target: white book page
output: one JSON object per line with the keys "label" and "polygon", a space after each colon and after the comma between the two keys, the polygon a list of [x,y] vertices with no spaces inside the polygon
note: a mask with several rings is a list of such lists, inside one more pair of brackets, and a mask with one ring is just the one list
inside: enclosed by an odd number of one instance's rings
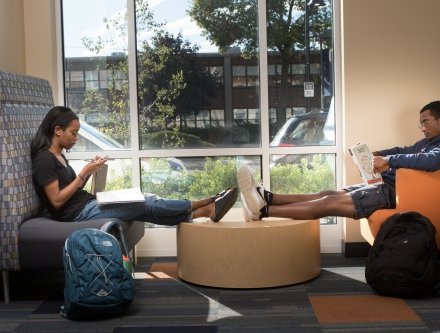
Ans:
{"label": "white book page", "polygon": [[358,169],[362,179],[367,184],[382,183],[383,181],[380,173],[374,172],[372,164],[373,155],[370,150],[366,143],[360,143],[350,148],[349,151],[352,157],[354,162]]}
{"label": "white book page", "polygon": [[96,193],[96,197],[99,204],[103,205],[104,204],[134,202],[142,202],[145,200],[143,195],[139,188],[132,188],[128,189],[124,189],[116,190],[101,192]]}

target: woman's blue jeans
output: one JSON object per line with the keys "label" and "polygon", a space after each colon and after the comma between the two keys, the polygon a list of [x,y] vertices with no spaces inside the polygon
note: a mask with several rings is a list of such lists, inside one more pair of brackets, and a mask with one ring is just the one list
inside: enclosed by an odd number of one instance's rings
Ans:
{"label": "woman's blue jeans", "polygon": [[79,215],[73,220],[76,222],[101,218],[118,218],[125,221],[137,221],[148,222],[161,225],[173,226],[181,222],[192,220],[192,209],[190,200],[179,200],[162,198],[152,194],[146,194],[144,202],[122,203],[101,205],[95,200],[90,201]]}

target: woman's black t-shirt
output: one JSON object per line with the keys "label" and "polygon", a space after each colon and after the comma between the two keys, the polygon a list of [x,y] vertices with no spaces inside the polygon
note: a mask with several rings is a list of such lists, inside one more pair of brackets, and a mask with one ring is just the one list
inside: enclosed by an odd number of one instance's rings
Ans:
{"label": "woman's black t-shirt", "polygon": [[82,189],[78,189],[72,197],[60,208],[56,209],[52,206],[43,189],[46,185],[58,179],[60,191],[61,190],[70,184],[76,177],[76,175],[73,169],[68,163],[67,159],[62,155],[63,158],[66,162],[66,167],[61,163],[54,154],[47,150],[39,152],[33,161],[33,178],[37,193],[44,206],[52,216],[55,219],[62,221],[70,221],[81,213],[85,206],[88,202],[95,199],[93,195]]}

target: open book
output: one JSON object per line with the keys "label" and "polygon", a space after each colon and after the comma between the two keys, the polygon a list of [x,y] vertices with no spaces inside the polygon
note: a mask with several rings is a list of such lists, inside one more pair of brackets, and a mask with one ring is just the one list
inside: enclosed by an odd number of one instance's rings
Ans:
{"label": "open book", "polygon": [[145,200],[143,195],[139,188],[131,188],[129,189],[124,189],[116,190],[101,192],[97,192],[96,195],[97,200],[100,205],[116,203],[143,202]]}
{"label": "open book", "polygon": [[360,173],[361,177],[366,184],[382,183],[383,182],[382,178],[380,174],[373,171],[372,161],[373,155],[370,150],[368,146],[364,143],[360,143],[348,149],[352,157],[354,162],[358,169]]}

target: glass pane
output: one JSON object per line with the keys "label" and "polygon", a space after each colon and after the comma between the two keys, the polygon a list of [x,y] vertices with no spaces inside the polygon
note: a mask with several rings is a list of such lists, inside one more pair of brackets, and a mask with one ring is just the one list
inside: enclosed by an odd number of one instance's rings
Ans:
{"label": "glass pane", "polygon": [[[106,184],[105,191],[111,190],[128,188],[132,187],[132,164],[131,159],[110,159],[107,163],[108,167]],[[87,162],[84,160],[76,160],[70,159],[69,163],[78,175]],[[84,188],[89,192],[91,188],[91,181],[90,178]]]}
{"label": "glass pane", "polygon": [[[114,140],[123,148],[130,148],[130,125],[128,95],[128,73],[126,0],[104,0],[100,1],[78,0],[62,0],[64,61],[66,77],[65,96],[67,105],[75,111],[83,122],[92,125]],[[83,144],[79,150],[94,150],[100,148],[95,145]]]}
{"label": "glass pane", "polygon": [[245,87],[246,85],[246,66],[233,66],[232,69],[232,78],[233,86],[236,87]]}
{"label": "glass pane", "polygon": [[324,129],[326,128],[328,113],[326,112],[320,112],[318,113],[309,113],[294,115],[286,121],[279,131],[276,134],[270,144],[273,147],[301,146],[307,145],[320,145],[332,139],[328,134],[326,138],[326,132]]}
{"label": "glass pane", "polygon": [[[267,0],[267,23],[268,63],[270,67],[279,64],[281,70],[269,67],[269,108],[276,108],[276,118],[271,116],[270,139],[285,135],[293,135],[285,145],[334,145],[334,112],[331,108],[333,99],[332,18],[332,0],[288,1]],[[327,116],[324,126],[321,120],[314,123],[316,127],[314,131],[308,127],[314,125],[310,122],[306,124],[299,121],[298,126],[307,126],[308,130],[301,133],[301,127],[297,128],[298,133],[285,133],[287,126],[292,126],[298,121],[289,119],[289,111],[293,109],[303,109],[307,113],[323,113]],[[271,142],[271,146],[283,146],[284,141]],[[327,137],[321,134],[325,126]],[[288,27],[288,29],[274,29],[280,26]],[[293,127],[288,128],[294,132]]]}
{"label": "glass pane", "polygon": [[123,150],[124,146],[120,144],[120,143],[91,125],[84,121],[81,121],[81,125],[80,130],[78,133],[78,140],[76,144],[69,150],[75,152],[96,151],[119,150]]}
{"label": "glass pane", "polygon": [[[138,98],[140,149],[165,149],[219,147],[260,146],[260,119],[254,118],[261,113],[252,111],[254,115],[237,120],[234,116],[234,109],[260,110],[259,89],[257,10],[257,1],[228,3],[213,1],[192,1],[170,0],[151,3],[146,0],[136,0]],[[235,140],[237,129],[241,131],[254,133],[240,136],[239,141]],[[241,37],[245,33],[246,38]]]}
{"label": "glass pane", "polygon": [[216,124],[218,128],[219,127],[223,127],[225,123],[225,114],[224,110],[211,110],[211,114],[212,122]]}
{"label": "glass pane", "polygon": [[[270,179],[271,189],[272,192],[282,194],[309,193],[315,193],[324,190],[329,190],[336,189],[335,164],[335,154],[291,154],[289,155],[271,155]],[[336,224],[336,218],[334,217],[321,218],[321,224]]]}
{"label": "glass pane", "polygon": [[70,86],[73,88],[80,88],[84,87],[83,71],[72,71],[74,70],[70,71]]}
{"label": "glass pane", "polygon": [[224,83],[224,78],[223,67],[219,66],[209,66],[211,67],[207,67],[207,68],[209,72],[213,77],[215,81],[218,85],[223,85]]}
{"label": "glass pane", "polygon": [[233,186],[237,186],[236,177],[237,167],[243,164],[251,166],[254,170],[258,170],[258,174],[261,174],[260,161],[260,157],[243,157],[226,156],[224,157],[193,157],[175,158],[171,157],[167,158],[141,158],[141,170],[142,188],[143,192],[149,192],[164,197],[180,199],[189,198],[194,199],[212,196],[224,189]]}

